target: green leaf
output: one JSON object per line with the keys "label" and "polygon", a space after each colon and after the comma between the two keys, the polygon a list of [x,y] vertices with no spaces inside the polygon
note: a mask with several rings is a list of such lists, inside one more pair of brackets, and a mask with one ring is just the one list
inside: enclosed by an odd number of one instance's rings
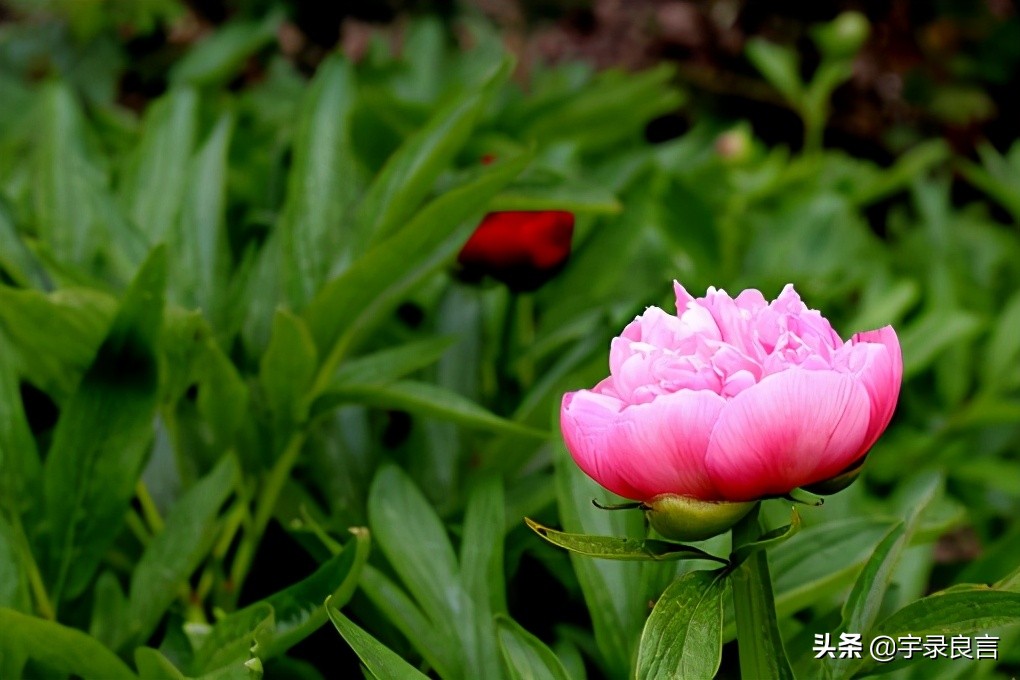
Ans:
{"label": "green leaf", "polygon": [[5,276],[19,287],[25,287],[44,288],[48,287],[48,279],[39,262],[26,245],[17,231],[11,211],[4,199],[0,195],[0,277]]}
{"label": "green leaf", "polygon": [[94,638],[81,631],[50,621],[23,614],[7,608],[0,607],[0,628],[4,633],[0,637],[0,660],[24,653],[30,658],[38,661],[56,672],[81,677],[87,680],[131,680],[137,678],[130,668],[111,651]]}
{"label": "green leaf", "polygon": [[368,565],[363,571],[360,587],[370,601],[407,639],[413,643],[425,661],[442,677],[449,677],[455,673],[460,654],[455,642],[448,639],[449,631],[435,626],[405,592],[379,571]]}
{"label": "green leaf", "polygon": [[120,187],[122,200],[133,223],[154,242],[162,241],[171,233],[180,212],[187,186],[189,164],[195,140],[199,99],[194,90],[182,87],[173,89],[147,108],[143,126],[143,134],[133,152]]}
{"label": "green leaf", "polygon": [[664,592],[655,605],[642,633],[637,662],[637,677],[651,679],[697,680],[714,677],[721,661],[722,644],[723,598],[726,588],[726,580],[720,572],[696,571],[679,576]]}
{"label": "green leaf", "polygon": [[462,582],[479,610],[483,610],[487,613],[481,616],[487,624],[491,614],[506,613],[504,562],[504,532],[500,529],[506,526],[504,488],[499,477],[489,476],[478,482],[469,495],[465,515],[460,554],[460,568]]}
{"label": "green leaf", "polygon": [[763,75],[770,84],[778,90],[789,103],[799,106],[804,96],[804,88],[800,76],[797,55],[792,49],[772,43],[762,38],[755,38],[748,40],[745,47],[745,54],[754,67]]}
{"label": "green leaf", "polygon": [[92,265],[94,257],[100,252],[104,254],[117,274],[129,275],[131,269],[144,255],[147,248],[144,237],[130,225],[113,200],[108,187],[108,178],[86,146],[87,130],[82,114],[71,91],[65,85],[53,84],[46,87],[42,95],[39,143],[35,146],[32,159],[32,204],[36,230],[44,247],[62,265]]}
{"label": "green leaf", "polygon": [[129,593],[129,612],[131,633],[136,643],[148,639],[165,611],[174,600],[181,586],[187,584],[189,578],[205,557],[217,535],[218,527],[216,520],[220,508],[232,491],[238,471],[234,457],[226,455],[212,471],[184,494],[174,505],[165,519],[164,528],[146,547],[132,575]]}
{"label": "green leaf", "polygon": [[192,660],[190,669],[192,675],[214,675],[217,671],[231,677],[243,677],[247,674],[261,678],[261,658],[264,651],[264,642],[275,624],[273,606],[265,602],[258,602],[218,621],[204,637]]}
{"label": "green leaf", "polygon": [[0,284],[0,326],[18,351],[22,377],[61,402],[74,392],[82,375],[91,363],[108,328],[116,307],[116,301],[104,293],[86,289],[69,289],[47,294],[38,291],[13,289]]}
{"label": "green leaf", "polygon": [[454,392],[430,383],[406,380],[400,380],[385,384],[343,384],[334,386],[317,400],[313,408],[313,413],[318,414],[339,404],[354,403],[390,409],[404,410],[418,414],[451,421],[469,428],[542,438],[548,437],[548,433],[501,418],[468,399]]}
{"label": "green leaf", "polygon": [[440,359],[456,340],[451,336],[439,336],[411,342],[392,348],[382,350],[346,361],[342,364],[333,377],[333,385],[347,384],[386,383],[433,364]]}
{"label": "green leaf", "polygon": [[362,528],[351,529],[354,538],[345,545],[342,551],[331,558],[305,579],[218,621],[196,654],[193,665],[196,672],[209,672],[223,665],[247,658],[247,646],[242,643],[251,641],[253,632],[258,632],[256,656],[263,661],[279,656],[314,632],[326,622],[324,603],[328,597],[339,603],[346,603],[354,593],[369,552],[370,540],[368,531]]}
{"label": "green leaf", "polygon": [[[22,564],[21,552],[25,546],[19,546],[14,531],[5,518],[3,514],[0,514],[0,607],[6,607],[17,610],[28,611],[30,604],[27,579]],[[5,667],[0,662],[0,671]]]}
{"label": "green leaf", "polygon": [[1020,293],[1015,293],[1005,304],[992,331],[984,356],[983,374],[984,382],[993,389],[1015,387],[1020,380],[1020,373],[1016,368],[1020,360],[1020,339],[1015,329],[1020,327]]}
{"label": "green leaf", "polygon": [[152,252],[124,297],[110,329],[77,390],[62,410],[44,468],[44,494],[51,531],[50,556],[53,567],[54,601],[83,592],[107,547],[114,541],[132,497],[152,435],[152,420],[156,410],[159,381],[155,344],[161,326],[166,268],[166,250],[161,246]]}
{"label": "green leaf", "polygon": [[[981,585],[966,589],[945,591],[928,596],[907,605],[878,624],[866,638],[868,642],[878,636],[888,636],[895,639],[906,634],[924,638],[928,635],[942,635],[947,637],[987,632],[995,628],[1020,623],[1020,593],[999,591]],[[924,657],[916,655],[910,660],[900,657],[887,664],[878,664],[868,654],[857,660],[849,672],[890,672]]]}
{"label": "green leaf", "polygon": [[[404,472],[392,465],[386,465],[379,470],[370,490],[368,508],[370,524],[380,550],[434,627],[442,645],[441,652],[445,659],[454,654],[452,668],[458,668],[461,675],[482,677],[471,671],[478,671],[478,636],[485,633],[478,630],[475,621],[475,608],[461,581],[457,559],[441,521],[420,490]],[[412,644],[419,645],[419,640],[411,640]]]}
{"label": "green leaf", "polygon": [[407,139],[391,157],[369,188],[356,213],[356,241],[363,244],[377,243],[393,234],[399,227],[410,219],[432,187],[440,172],[446,168],[466,142],[477,120],[495,92],[509,76],[512,69],[510,61],[503,61],[481,86],[465,93],[437,110],[423,128]]}
{"label": "green leaf", "polygon": [[303,320],[284,309],[279,309],[275,315],[269,345],[260,362],[260,377],[270,409],[283,425],[301,422],[306,414],[308,390],[311,386],[317,364],[317,349]]}
{"label": "green leaf", "polygon": [[279,14],[270,14],[261,21],[238,21],[225,24],[195,44],[172,68],[169,75],[170,82],[174,85],[209,85],[223,83],[236,75],[248,58],[275,40],[281,18]]}
{"label": "green leaf", "polygon": [[226,450],[233,441],[234,435],[245,415],[249,399],[249,388],[232,362],[215,342],[208,341],[199,361],[201,377],[197,402],[197,409],[214,434],[214,445],[220,450]]}
{"label": "green leaf", "polygon": [[740,546],[730,555],[730,562],[737,567],[752,555],[760,551],[777,546],[787,540],[799,531],[802,525],[800,515],[795,508],[791,508],[791,524],[769,531],[754,541]]}
{"label": "green leaf", "polygon": [[496,620],[500,649],[507,669],[512,680],[571,680],[569,675],[554,652],[540,640],[507,616],[497,616]]}
{"label": "green leaf", "polygon": [[571,143],[585,150],[602,150],[624,142],[629,142],[642,133],[647,123],[657,116],[678,109],[685,101],[684,94],[671,84],[676,77],[676,68],[668,64],[662,65],[637,73],[614,70],[601,73],[592,84],[578,92],[563,93],[559,101],[551,106],[541,102],[533,114],[523,116],[524,120],[510,122],[515,127],[523,127],[521,134],[524,139],[533,139],[545,144]]}
{"label": "green leaf", "polygon": [[[0,507],[12,511],[17,517],[38,498],[36,491],[42,468],[38,449],[27,419],[16,373],[6,337],[0,331],[0,500]],[[0,596],[0,605],[5,603]]]}
{"label": "green leaf", "polygon": [[980,331],[983,322],[975,315],[962,310],[946,309],[936,309],[917,320],[900,335],[900,341],[903,357],[903,378],[907,379],[929,367],[938,355],[951,346],[968,340]]}
{"label": "green leaf", "polygon": [[622,210],[622,206],[613,193],[600,186],[577,185],[566,182],[547,187],[519,186],[512,186],[497,195],[492,202],[491,211],[537,211],[558,210],[571,212],[575,214],[617,214]]}
{"label": "green leaf", "polygon": [[217,295],[227,284],[222,280],[230,260],[225,221],[228,171],[228,154],[234,126],[233,117],[229,114],[223,114],[202,146],[189,162],[185,194],[173,239],[174,275],[171,282],[183,305],[202,308],[209,319],[219,312]]}
{"label": "green leaf", "polygon": [[467,221],[482,212],[494,195],[525,167],[529,157],[520,157],[486,167],[473,179],[437,198],[416,214],[404,229],[360,258],[342,275],[326,284],[303,312],[321,356],[329,356],[321,376],[328,381],[336,366],[352,345],[398,304],[415,283],[440,267],[457,253],[475,226]]}
{"label": "green leaf", "polygon": [[[677,566],[674,562],[652,561],[636,564],[609,560],[597,560],[570,552],[571,562],[591,616],[594,635],[603,672],[609,677],[629,677],[641,632],[648,615],[647,601],[656,599],[677,574]],[[599,486],[577,467],[562,443],[556,442],[554,450],[559,515],[566,529],[576,533],[637,537],[643,537],[647,532],[642,514],[638,512],[618,512],[598,510],[592,507],[592,499],[598,500],[603,506],[618,503],[620,499]]]}
{"label": "green leaf", "polygon": [[347,618],[327,598],[326,611],[337,630],[354,651],[372,676],[381,680],[415,680],[428,678],[395,653],[383,645]]}
{"label": "green leaf", "polygon": [[525,518],[526,524],[541,537],[552,544],[585,556],[616,560],[659,561],[694,559],[702,559],[725,563],[727,561],[695,547],[658,539],[638,539],[568,533],[561,532],[544,526],[529,518]]}
{"label": "green leaf", "polygon": [[177,667],[158,650],[148,647],[137,647],[134,652],[134,661],[140,677],[149,680],[187,680]]}
{"label": "green leaf", "polygon": [[320,65],[299,110],[293,150],[293,161],[288,178],[286,199],[278,226],[283,258],[283,281],[288,300],[296,307],[305,303],[325,280],[331,267],[351,246],[351,233],[342,227],[360,187],[351,144],[351,114],[356,97],[356,85],[350,62],[335,54]]}
{"label": "green leaf", "polygon": [[100,574],[91,590],[92,595],[91,620],[88,629],[88,633],[110,649],[117,650],[130,635],[131,622],[128,615],[128,601],[117,577],[111,570],[105,570]]}

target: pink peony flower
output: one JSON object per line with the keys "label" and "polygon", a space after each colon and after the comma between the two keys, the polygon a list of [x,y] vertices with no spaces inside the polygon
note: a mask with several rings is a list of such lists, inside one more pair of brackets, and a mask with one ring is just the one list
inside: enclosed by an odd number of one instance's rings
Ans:
{"label": "pink peony flower", "polygon": [[818,311],[807,309],[791,284],[770,304],[758,290],[745,290],[735,298],[710,287],[705,297],[695,299],[676,282],[677,315],[651,306],[611,342],[610,376],[591,389],[565,394],[561,409],[561,428],[568,448],[580,468],[601,485],[623,497],[645,502],[666,494],[706,501],[746,501],[787,493],[796,488],[831,479],[859,462],[888,425],[896,405],[902,377],[902,358],[897,336],[891,327],[860,333],[845,343]]}

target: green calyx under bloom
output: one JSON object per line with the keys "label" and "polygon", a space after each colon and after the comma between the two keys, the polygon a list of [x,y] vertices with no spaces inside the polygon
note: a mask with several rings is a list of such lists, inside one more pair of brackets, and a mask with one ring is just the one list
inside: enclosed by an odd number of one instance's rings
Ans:
{"label": "green calyx under bloom", "polygon": [[695,541],[707,539],[725,532],[749,512],[756,501],[740,502],[719,502],[705,501],[673,494],[661,494],[644,503],[646,515],[652,527],[665,538],[686,541]]}

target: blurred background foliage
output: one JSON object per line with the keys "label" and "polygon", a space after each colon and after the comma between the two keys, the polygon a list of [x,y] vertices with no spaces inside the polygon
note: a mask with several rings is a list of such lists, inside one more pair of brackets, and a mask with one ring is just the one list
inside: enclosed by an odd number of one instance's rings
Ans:
{"label": "blurred background foliage", "polygon": [[[806,530],[770,554],[783,628],[794,667],[811,675],[810,635],[838,625],[841,599],[891,521],[923,502],[924,515],[882,607],[889,612],[939,587],[1001,579],[1020,563],[1020,146],[1017,142],[1020,16],[1010,2],[842,2],[805,9],[801,3],[568,1],[335,3],[205,0],[8,0],[0,5],[0,384],[2,472],[0,605],[84,630],[139,671],[173,666],[195,676],[255,659],[282,677],[332,677],[357,663],[321,625],[328,613],[346,639],[386,669],[344,615],[324,611],[312,572],[324,563],[353,578],[321,581],[353,620],[411,663],[441,677],[514,677],[514,654],[553,652],[571,677],[626,677],[648,609],[678,568],[580,561],[542,545],[519,521],[525,514],[578,532],[640,535],[640,519],[594,512],[589,499],[612,500],[564,461],[554,418],[561,394],[604,378],[609,339],[650,303],[671,308],[673,278],[691,290],[759,288],[771,298],[788,282],[842,334],[895,324],[905,352],[905,383],[897,415],[855,486],[804,514]],[[570,210],[578,217],[572,257],[560,274],[534,294],[460,280],[450,261],[485,210]],[[158,362],[160,383],[110,385],[103,358],[127,347],[117,361]],[[999,661],[939,667],[947,678],[1017,672],[1016,634],[1006,630]],[[95,502],[101,523],[60,537],[67,494]],[[31,672],[81,672],[27,648]],[[75,468],[74,441],[96,440],[96,468]],[[348,526],[368,526],[377,550],[366,560]],[[106,658],[76,638],[58,639],[93,659]],[[316,610],[291,629],[281,613]],[[169,552],[179,555],[162,577],[152,568]],[[723,658],[723,675],[737,673],[731,644]],[[137,300],[164,300],[159,320]],[[0,655],[14,677],[26,658]],[[128,470],[118,483],[96,476],[103,470]],[[766,508],[777,524],[789,508]]]}

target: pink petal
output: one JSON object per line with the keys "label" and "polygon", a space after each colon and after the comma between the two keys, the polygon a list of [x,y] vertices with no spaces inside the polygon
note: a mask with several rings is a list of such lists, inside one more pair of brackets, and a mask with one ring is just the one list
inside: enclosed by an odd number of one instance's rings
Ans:
{"label": "pink petal", "polygon": [[621,401],[586,390],[565,393],[561,406],[560,426],[567,448],[577,465],[591,478],[617,495],[636,500],[643,500],[641,494],[630,485],[623,476],[619,456],[614,447],[615,424],[624,405]]}
{"label": "pink petal", "polygon": [[726,402],[722,397],[710,390],[685,390],[657,396],[654,402],[627,407],[619,416],[614,444],[615,449],[623,461],[621,467],[630,485],[641,494],[640,500],[646,500],[663,493],[669,493],[710,500],[720,497],[709,477],[704,462],[712,430]]}
{"label": "pink petal", "polygon": [[763,378],[758,384],[739,393],[723,408],[710,442],[705,461],[709,476],[724,499],[739,501],[786,493],[795,488],[835,476],[863,454],[870,416],[870,402],[867,391],[854,375],[827,370],[813,371],[795,367]]}
{"label": "pink petal", "polygon": [[866,360],[858,373],[860,379],[867,391],[871,401],[871,418],[864,448],[868,451],[887,426],[895,410],[901,386],[903,369],[901,349],[895,332],[891,325],[880,329],[856,334],[852,340],[854,349],[864,346],[868,349]]}
{"label": "pink petal", "polygon": [[726,401],[713,392],[684,390],[672,394],[657,396],[654,402],[629,406],[619,411],[602,397],[583,390],[565,395],[561,411],[561,426],[568,449],[579,467],[594,480],[616,494],[642,502],[665,492],[710,499],[719,497],[704,467],[704,459],[712,428]]}

